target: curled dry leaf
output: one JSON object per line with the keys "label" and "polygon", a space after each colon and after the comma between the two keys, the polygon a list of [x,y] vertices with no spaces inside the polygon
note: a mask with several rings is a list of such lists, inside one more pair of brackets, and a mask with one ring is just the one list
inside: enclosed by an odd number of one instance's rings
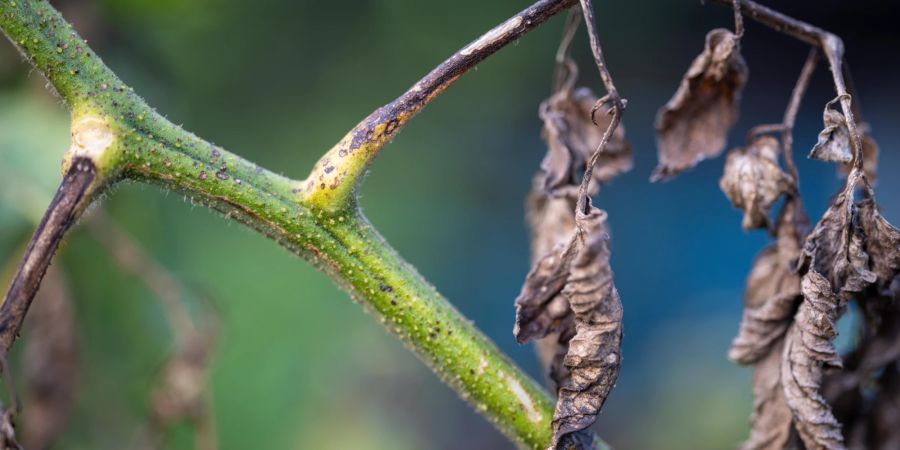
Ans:
{"label": "curled dry leaf", "polygon": [[575,334],[569,342],[569,348],[563,362],[569,373],[569,377],[559,381],[559,396],[553,419],[554,445],[564,441],[567,436],[585,429],[594,423],[618,376],[621,358],[620,351],[622,332],[622,305],[617,291],[613,283],[613,277],[609,262],[608,234],[606,230],[606,213],[592,206],[586,214],[579,212],[576,219],[580,237],[585,242],[571,262],[569,279],[563,290],[563,294],[568,300],[574,315]]}
{"label": "curled dry leaf", "polygon": [[749,439],[741,445],[740,450],[781,450],[786,448],[791,439],[792,421],[792,412],[787,406],[781,381],[781,369],[784,340],[779,338],[775,343],[768,348],[769,352],[761,359],[757,361],[753,371],[753,381],[754,409],[751,418],[752,425]]}
{"label": "curled dry leaf", "polygon": [[834,108],[834,104],[839,102],[840,96],[826,104],[823,114],[824,128],[819,134],[817,142],[811,151],[808,157],[825,161],[830,161],[844,163],[849,163],[853,157],[850,140],[850,135],[846,119],[843,113]]}
{"label": "curled dry leaf", "polygon": [[791,322],[798,305],[802,300],[800,285],[800,277],[792,268],[800,252],[801,233],[796,225],[798,210],[796,200],[791,199],[786,202],[777,227],[777,241],[764,249],[757,257],[747,280],[744,301],[744,310],[739,332],[733,341],[728,355],[731,360],[739,364],[752,364],[769,354],[773,346],[780,341]]}
{"label": "curled dry leaf", "polygon": [[789,176],[783,172],[778,162],[780,147],[778,141],[770,136],[759,136],[746,149],[740,148],[731,151],[726,160],[723,176],[720,180],[720,187],[735,207],[744,210],[742,226],[745,230],[768,227],[771,207],[781,195],[789,191],[791,184]]}
{"label": "curled dry leaf", "polygon": [[858,203],[858,224],[865,238],[865,250],[869,258],[869,267],[874,274],[876,287],[880,295],[891,297],[895,296],[897,286],[895,282],[900,274],[900,231],[884,219],[880,214],[873,196],[869,196]]}
{"label": "curled dry leaf", "polygon": [[716,29],[708,32],[704,50],[693,62],[682,80],[676,93],[658,112],[656,123],[659,164],[651,177],[652,181],[664,180],[693,167],[705,159],[717,156],[724,150],[728,132],[737,119],[739,98],[748,76],[748,70],[739,50],[739,40],[730,30]]}
{"label": "curled dry leaf", "polygon": [[558,358],[551,366],[551,375],[559,389],[559,396],[553,420],[553,434],[552,448],[585,447],[591,439],[591,434],[582,432],[594,422],[618,375],[620,355],[622,307],[618,294],[613,285],[609,261],[608,236],[605,225],[606,213],[590,206],[589,212],[576,215],[576,232],[567,245],[557,247],[538,261],[527,277],[516,303],[517,308],[516,337],[521,342],[545,336],[549,333],[559,333],[557,340],[567,348],[559,366]]}
{"label": "curled dry leaf", "polygon": [[[541,104],[539,114],[544,123],[542,134],[548,145],[548,151],[541,164],[544,183],[543,189],[548,193],[555,196],[562,194],[576,195],[581,175],[590,156],[596,151],[611,120],[608,115],[595,114],[596,125],[592,122],[591,112],[598,100],[591,90],[583,87],[574,90],[564,87]],[[619,125],[608,142],[593,172],[593,181],[590,192],[595,195],[599,185],[610,180],[619,174],[630,170],[632,166],[632,153],[630,144],[625,140],[624,128]]]}
{"label": "curled dry leaf", "polygon": [[876,275],[868,268],[868,256],[865,251],[865,239],[861,230],[854,219],[857,214],[857,209],[852,197],[859,178],[851,176],[845,189],[837,195],[828,209],[807,239],[800,261],[801,270],[815,272],[825,277],[834,291],[845,296],[862,290],[875,281]]}
{"label": "curled dry leaf", "polygon": [[51,265],[45,276],[26,320],[27,338],[24,342],[23,364],[26,381],[25,397],[27,406],[24,410],[23,423],[23,439],[28,449],[42,449],[50,447],[66,426],[73,403],[75,385],[77,378],[78,358],[76,346],[75,322],[69,290],[65,278],[58,267]]}
{"label": "curled dry leaf", "polygon": [[810,271],[803,278],[801,286],[804,299],[786,336],[781,372],[786,402],[794,415],[796,428],[806,448],[835,450],[845,448],[841,427],[833,415],[830,406],[820,392],[825,369],[841,367],[841,360],[831,342],[836,335],[835,324],[846,303],[832,291],[832,287],[827,278],[814,271]]}

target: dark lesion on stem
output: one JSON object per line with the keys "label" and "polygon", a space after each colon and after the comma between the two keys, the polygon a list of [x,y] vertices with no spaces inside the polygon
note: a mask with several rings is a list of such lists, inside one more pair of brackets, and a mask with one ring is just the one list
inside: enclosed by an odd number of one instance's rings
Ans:
{"label": "dark lesion on stem", "polygon": [[31,239],[24,255],[0,308],[0,355],[6,355],[17,337],[26,314],[55,252],[67,231],[78,218],[90,201],[97,176],[96,166],[91,160],[84,158],[75,158],[65,175],[56,194]]}

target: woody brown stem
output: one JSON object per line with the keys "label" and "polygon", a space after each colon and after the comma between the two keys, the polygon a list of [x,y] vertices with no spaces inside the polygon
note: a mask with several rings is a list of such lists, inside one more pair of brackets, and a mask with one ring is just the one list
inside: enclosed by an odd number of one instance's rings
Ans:
{"label": "woody brown stem", "polygon": [[97,176],[95,164],[87,158],[77,158],[72,163],[62,181],[55,196],[34,233],[0,308],[0,355],[6,355],[17,337],[32,300],[57,248],[68,230],[81,214],[90,201]]}

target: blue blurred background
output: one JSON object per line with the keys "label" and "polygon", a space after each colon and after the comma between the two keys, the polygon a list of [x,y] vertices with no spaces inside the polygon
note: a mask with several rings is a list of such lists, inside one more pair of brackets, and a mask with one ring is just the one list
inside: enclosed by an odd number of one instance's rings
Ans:
{"label": "blue blurred background", "polygon": [[[603,189],[595,204],[609,211],[613,237],[613,266],[625,309],[624,361],[617,386],[598,421],[597,431],[620,449],[732,449],[746,436],[751,408],[750,370],[729,364],[724,356],[740,319],[743,282],[755,254],[768,242],[763,232],[747,233],[717,185],[724,159],[710,161],[666,184],[647,183],[656,159],[653,120],[656,109],[668,100],[710,28],[732,26],[729,9],[690,0],[597,2],[597,19],[606,58],[620,91],[630,101],[624,124],[635,151],[635,169]],[[394,98],[450,54],[526,5],[522,0],[440,2],[408,0],[321,2],[290,0],[70,0],[53,2],[115,71],[170,119],[232,151],[285,175],[302,179],[320,155],[369,112]],[[512,447],[322,274],[263,238],[191,204],[180,195],[138,185],[122,185],[102,206],[171,271],[213,293],[224,321],[210,379],[221,448],[374,449],[503,449]],[[564,20],[558,16],[466,75],[415,119],[378,158],[362,190],[364,211],[390,242],[456,305],[534,377],[541,377],[531,346],[518,347],[511,335],[514,299],[529,265],[523,199],[544,152],[536,106],[548,95],[554,54]],[[113,262],[89,234],[75,230],[56,259],[68,274],[75,300],[81,364],[76,409],[58,448],[124,448],[146,420],[147,390],[172,344],[161,311],[150,292]],[[0,257],[15,260],[59,178],[59,161],[68,141],[67,112],[10,45],[0,51]],[[900,223],[900,154],[900,46],[900,12],[893,2],[806,0],[776,6],[843,36],[864,114],[881,146],[879,196],[886,218]],[[749,21],[742,47],[751,72],[730,146],[740,145],[749,126],[779,121],[808,47]],[[820,66],[801,110],[795,137],[803,197],[812,216],[818,218],[841,183],[832,165],[803,159],[821,127],[821,109],[834,95],[824,66]],[[584,84],[601,92],[582,30],[574,45]],[[190,448],[189,430],[176,428],[167,439],[167,448]],[[852,317],[841,322],[843,342],[852,329]]]}

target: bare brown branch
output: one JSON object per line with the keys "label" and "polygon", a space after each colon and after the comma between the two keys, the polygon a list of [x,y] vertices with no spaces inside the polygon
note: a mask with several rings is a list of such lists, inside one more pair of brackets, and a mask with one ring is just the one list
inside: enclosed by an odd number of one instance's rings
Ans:
{"label": "bare brown branch", "polygon": [[28,245],[26,252],[0,307],[0,354],[7,354],[18,335],[20,328],[33,298],[57,248],[68,230],[81,214],[90,201],[92,188],[96,179],[96,170],[93,162],[84,158],[77,158],[72,163],[51,203]]}

